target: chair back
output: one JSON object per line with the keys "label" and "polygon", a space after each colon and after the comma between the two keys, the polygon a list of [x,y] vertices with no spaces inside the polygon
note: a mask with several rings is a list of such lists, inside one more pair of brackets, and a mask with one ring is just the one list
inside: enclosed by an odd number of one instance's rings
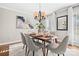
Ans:
{"label": "chair back", "polygon": [[63,40],[58,47],[56,51],[62,53],[64,53],[66,51],[68,39],[68,36],[65,36]]}
{"label": "chair back", "polygon": [[26,43],[26,40],[24,34],[22,32],[21,35],[22,42],[25,46]]}
{"label": "chair back", "polygon": [[25,37],[27,40],[26,39],[27,43],[28,49],[32,51],[35,50],[36,47],[34,43],[32,38],[28,35],[25,35]]}
{"label": "chair back", "polygon": [[56,35],[56,32],[50,32],[51,34]]}
{"label": "chair back", "polygon": [[60,44],[61,45],[66,46],[68,41],[68,36],[65,36],[63,40]]}

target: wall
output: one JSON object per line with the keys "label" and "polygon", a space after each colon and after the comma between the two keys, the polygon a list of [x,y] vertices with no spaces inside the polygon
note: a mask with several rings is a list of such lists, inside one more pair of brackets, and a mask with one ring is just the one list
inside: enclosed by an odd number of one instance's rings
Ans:
{"label": "wall", "polygon": [[[38,30],[35,29],[32,30],[32,29],[30,30],[30,29],[16,29],[16,17],[18,14],[19,16],[24,16],[24,18],[26,19],[26,23],[28,23],[29,22],[32,25],[35,26],[35,24],[38,22],[37,20],[34,20],[34,18],[33,18],[33,14],[32,14],[33,12],[30,12],[30,13],[27,12],[28,13],[28,15],[27,14],[20,13],[15,11],[12,11],[7,9],[4,9],[4,8],[0,8],[0,44],[2,44],[3,43],[4,44],[4,43],[9,43],[9,42],[16,42],[16,41],[21,41],[21,36],[20,36],[20,32],[27,32],[27,31],[30,32],[30,31],[33,31],[33,32]],[[29,21],[27,22],[27,21]],[[47,25],[46,26],[47,27]],[[44,23],[45,23],[45,22]]]}
{"label": "wall", "polygon": [[[68,35],[68,29],[67,31],[57,30],[56,29],[57,34],[62,41],[63,39],[66,35]],[[68,15],[67,9],[63,9],[56,12],[56,18],[61,16]]]}
{"label": "wall", "polygon": [[53,14],[48,17],[49,22],[49,26],[48,27],[50,31],[55,32],[56,30],[56,16],[54,12]]}
{"label": "wall", "polygon": [[[19,29],[16,29],[16,15],[22,16],[21,15],[25,17],[25,19],[27,19],[27,15],[25,14],[20,13],[12,11],[6,9],[0,8],[0,44],[3,43],[13,42],[21,40],[20,38]],[[21,30],[21,29],[20,28],[20,30]]]}
{"label": "wall", "polygon": [[[67,35],[69,35],[69,39],[68,43],[73,45],[74,44],[79,46],[78,42],[79,43],[78,41],[79,41],[79,40],[77,40],[76,41],[76,37],[73,37],[77,34],[74,35],[74,27],[77,27],[75,26],[74,25],[75,22],[73,22],[77,20],[73,18],[75,17],[72,16],[74,16],[74,12],[72,7],[68,7],[70,8],[61,9],[54,12],[49,18],[50,19],[49,22],[49,30],[52,29],[50,30],[55,31],[56,35],[58,35],[59,39],[61,39],[61,40]],[[65,16],[63,15],[68,15],[68,31],[64,31],[56,30],[56,21],[57,19],[56,18],[61,16]],[[51,24],[52,22],[52,26]],[[52,28],[53,26],[53,30]],[[77,14],[78,14],[78,13],[77,12]],[[56,15],[53,15],[54,14]],[[50,20],[51,20],[51,21],[50,22]]]}
{"label": "wall", "polygon": [[[0,45],[1,43],[6,43],[6,42],[14,42],[14,41],[18,41],[21,40],[19,31],[25,31],[25,32],[28,32],[24,29],[23,30],[21,29],[19,30],[19,29],[16,29],[16,15],[21,15],[24,16],[26,18],[26,20],[30,20],[31,24],[35,25],[35,23],[36,21],[33,19],[33,15],[29,13],[27,18],[27,14],[23,14],[18,12],[10,11],[11,10],[3,9],[3,8],[0,8]],[[57,34],[62,40],[65,35],[70,35],[68,34],[69,32],[68,31],[58,31],[58,30],[56,30],[56,17],[59,17],[64,15],[68,15],[68,10],[66,9],[56,11],[56,13],[54,13],[45,19],[50,20],[45,23],[45,24],[47,27],[48,30],[57,32]],[[70,26],[69,27],[71,27],[72,26],[70,22],[71,22],[71,19],[69,20]],[[72,39],[69,40],[72,41]],[[48,25],[46,25],[47,23]],[[71,33],[71,32],[70,32]],[[71,36],[72,37],[72,36]]]}

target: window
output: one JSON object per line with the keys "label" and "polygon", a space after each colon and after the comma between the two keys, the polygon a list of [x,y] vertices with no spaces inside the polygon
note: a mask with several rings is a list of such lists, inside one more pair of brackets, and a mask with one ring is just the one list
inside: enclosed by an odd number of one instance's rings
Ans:
{"label": "window", "polygon": [[75,40],[74,38],[74,43],[79,46],[79,6],[78,6],[74,8],[74,34]]}

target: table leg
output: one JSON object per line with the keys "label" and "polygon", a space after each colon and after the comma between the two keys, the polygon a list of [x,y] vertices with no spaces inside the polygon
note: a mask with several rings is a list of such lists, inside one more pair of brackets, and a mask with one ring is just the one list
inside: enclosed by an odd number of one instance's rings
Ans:
{"label": "table leg", "polygon": [[44,43],[43,54],[45,57],[45,51],[46,53],[45,48],[45,40]]}

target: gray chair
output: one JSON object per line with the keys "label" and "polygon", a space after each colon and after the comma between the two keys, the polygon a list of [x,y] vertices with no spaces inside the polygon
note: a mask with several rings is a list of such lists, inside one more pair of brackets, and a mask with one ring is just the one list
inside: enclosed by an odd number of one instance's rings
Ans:
{"label": "gray chair", "polygon": [[32,37],[28,36],[30,35],[25,35],[26,40],[28,49],[27,55],[29,55],[29,52],[32,51],[33,53],[33,57],[35,53],[35,52],[42,48],[44,46],[42,44],[38,43],[34,43]]}
{"label": "gray chair", "polygon": [[26,45],[26,41],[25,37],[23,33],[21,33],[21,35],[23,46],[23,50],[25,46]]}
{"label": "gray chair", "polygon": [[48,50],[49,50],[53,53],[59,54],[57,55],[60,56],[58,55],[63,54],[63,57],[66,50],[67,46],[66,48],[68,40],[68,36],[67,35],[59,45],[57,48],[53,48],[51,43],[49,46],[48,44],[47,49],[47,54],[45,55],[48,55]]}
{"label": "gray chair", "polygon": [[25,36],[22,32],[21,35],[23,46],[23,50],[25,47],[25,56],[27,52],[27,44]]}

